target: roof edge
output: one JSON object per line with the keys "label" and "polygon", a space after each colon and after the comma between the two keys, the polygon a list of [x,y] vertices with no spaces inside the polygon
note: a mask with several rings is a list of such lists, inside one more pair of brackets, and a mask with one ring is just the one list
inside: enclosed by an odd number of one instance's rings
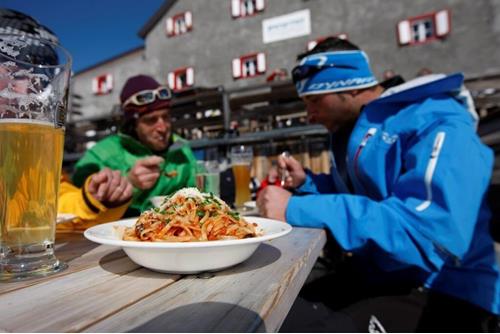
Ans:
{"label": "roof edge", "polygon": [[178,0],[166,0],[162,5],[144,25],[138,32],[138,36],[144,39],[146,36],[153,28],[156,24],[161,18],[177,1]]}
{"label": "roof edge", "polygon": [[128,55],[138,51],[141,50],[145,49],[145,45],[142,45],[126,51],[115,55],[107,59],[101,61],[89,66],[82,69],[77,72],[74,73],[74,76],[76,76],[83,73],[96,68],[107,63]]}

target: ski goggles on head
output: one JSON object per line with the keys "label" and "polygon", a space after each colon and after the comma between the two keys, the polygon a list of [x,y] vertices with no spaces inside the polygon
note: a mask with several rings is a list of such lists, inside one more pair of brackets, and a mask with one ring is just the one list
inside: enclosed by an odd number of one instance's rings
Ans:
{"label": "ski goggles on head", "polygon": [[343,64],[342,65],[336,64],[325,64],[320,66],[316,65],[299,65],[294,68],[291,73],[293,82],[296,83],[300,81],[310,77],[319,72],[327,68],[332,68],[347,69],[356,70],[357,67]]}
{"label": "ski goggles on head", "polygon": [[357,50],[350,50],[348,51],[337,51],[318,53],[303,58],[299,65],[292,70],[292,76],[299,98],[307,95],[332,93],[349,90],[366,88],[377,85],[377,81],[370,68],[369,62],[368,58],[364,52]]}
{"label": "ski goggles on head", "polygon": [[170,89],[164,86],[160,86],[160,87],[154,90],[146,90],[140,91],[132,95],[123,103],[123,108],[130,104],[137,106],[141,106],[146,105],[152,103],[157,99],[162,100],[169,100],[173,97]]}

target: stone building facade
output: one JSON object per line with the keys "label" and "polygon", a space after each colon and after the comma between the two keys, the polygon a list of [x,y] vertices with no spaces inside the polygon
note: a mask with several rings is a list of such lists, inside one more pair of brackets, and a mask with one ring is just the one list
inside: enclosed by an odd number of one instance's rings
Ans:
{"label": "stone building facade", "polygon": [[[463,0],[212,0],[208,1],[190,0],[166,1],[138,33],[144,40],[144,47],[128,52],[76,73],[73,79],[73,92],[81,97],[79,111],[81,115],[71,115],[71,122],[109,117],[116,106],[120,91],[127,77],[140,73],[151,74],[159,81],[177,88],[223,86],[227,88],[244,87],[262,83],[276,70],[285,69],[288,73],[294,65],[296,55],[305,51],[310,42],[332,35],[342,35],[363,48],[369,54],[376,76],[382,78],[384,70],[392,69],[407,79],[412,79],[421,68],[428,68],[435,72],[463,71],[467,79],[500,73],[500,7],[500,1],[494,0],[471,1]],[[248,66],[244,65],[248,57],[258,58]],[[239,63],[240,77],[234,75]],[[242,78],[242,71],[248,76]]]}

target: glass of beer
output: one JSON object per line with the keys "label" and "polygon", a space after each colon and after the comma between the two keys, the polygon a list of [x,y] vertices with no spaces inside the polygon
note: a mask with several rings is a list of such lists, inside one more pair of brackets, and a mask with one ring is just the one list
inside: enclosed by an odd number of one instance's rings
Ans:
{"label": "glass of beer", "polygon": [[58,191],[59,187],[63,152],[65,124],[71,67],[71,55],[57,43],[24,35],[0,34],[0,281],[15,280],[47,275],[63,269],[67,266],[54,256],[54,246]]}
{"label": "glass of beer", "polygon": [[253,151],[251,146],[239,145],[231,148],[230,155],[232,169],[235,181],[235,207],[240,210],[244,208],[244,203],[251,200],[250,185],[250,173],[253,156]]}
{"label": "glass of beer", "polygon": [[198,189],[202,192],[208,193],[212,193],[216,196],[220,196],[220,174],[217,161],[197,161],[196,175],[196,185]]}

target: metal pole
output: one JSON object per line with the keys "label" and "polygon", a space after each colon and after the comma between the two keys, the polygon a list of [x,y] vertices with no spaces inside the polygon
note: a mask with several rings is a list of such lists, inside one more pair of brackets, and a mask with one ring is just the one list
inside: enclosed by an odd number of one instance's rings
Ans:
{"label": "metal pole", "polygon": [[229,93],[225,91],[224,87],[223,86],[219,86],[219,90],[222,94],[222,103],[224,122],[224,128],[225,132],[224,137],[227,138],[229,133],[230,127],[231,110],[229,100]]}

